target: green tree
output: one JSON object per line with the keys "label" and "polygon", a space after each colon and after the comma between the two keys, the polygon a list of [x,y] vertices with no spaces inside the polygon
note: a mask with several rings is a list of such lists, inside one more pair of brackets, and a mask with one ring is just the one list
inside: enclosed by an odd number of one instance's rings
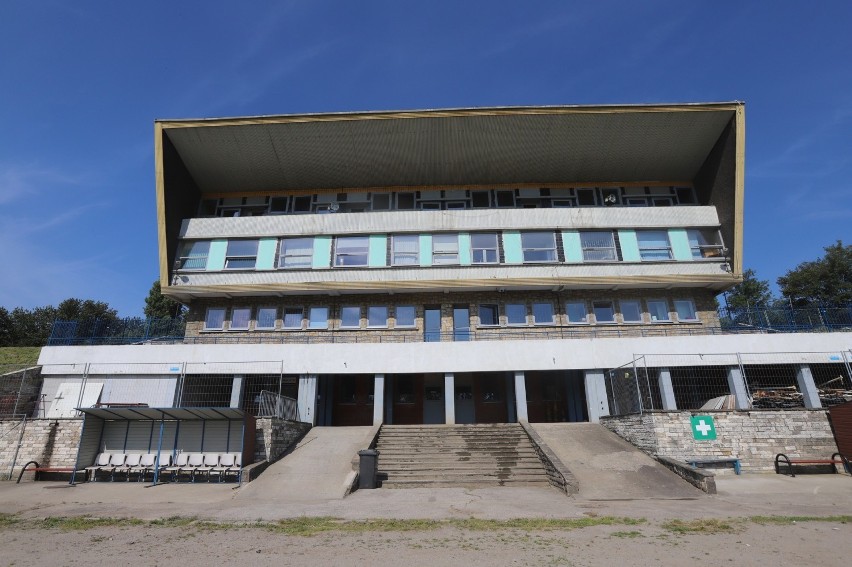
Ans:
{"label": "green tree", "polygon": [[804,306],[814,304],[825,304],[844,305],[852,303],[852,245],[844,245],[839,239],[835,244],[824,247],[825,255],[817,260],[802,263],[776,280],[783,295],[796,306]]}
{"label": "green tree", "polygon": [[10,315],[12,323],[12,341],[14,346],[44,346],[51,332],[56,315],[56,308],[52,306],[44,306],[29,310],[19,307],[15,308]]}
{"label": "green tree", "polygon": [[56,319],[64,321],[79,321],[99,319],[100,320],[114,320],[118,319],[118,315],[117,311],[104,302],[89,300],[82,300],[75,298],[70,298],[61,302],[56,309]]}
{"label": "green tree", "polygon": [[772,300],[772,295],[770,291],[769,284],[767,280],[758,279],[753,269],[747,269],[743,274],[743,281],[735,286],[726,293],[726,303],[731,310],[742,310],[757,307],[768,307]]}
{"label": "green tree", "polygon": [[144,313],[146,317],[153,318],[176,318],[182,316],[184,311],[184,306],[180,303],[161,294],[161,283],[157,279],[153,284],[145,301]]}
{"label": "green tree", "polygon": [[0,347],[4,347],[13,346],[13,325],[11,316],[7,309],[0,307]]}

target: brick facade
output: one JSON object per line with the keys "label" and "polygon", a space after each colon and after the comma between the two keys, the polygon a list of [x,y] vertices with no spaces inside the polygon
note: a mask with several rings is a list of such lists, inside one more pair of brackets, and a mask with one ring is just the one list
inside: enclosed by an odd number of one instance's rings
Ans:
{"label": "brick facade", "polygon": [[702,411],[701,414],[713,416],[718,439],[710,441],[698,441],[693,438],[690,418],[696,412],[656,412],[616,417],[602,417],[600,423],[651,456],[664,456],[683,461],[693,458],[735,457],[740,459],[743,470],[749,472],[774,472],[774,458],[777,453],[784,453],[791,457],[829,458],[837,449],[826,410],[766,411]]}
{"label": "brick facade", "polygon": [[[249,336],[260,341],[265,337],[288,341],[287,334],[294,341],[315,339],[320,340],[331,332],[347,335],[347,340],[362,342],[385,340],[391,334],[394,341],[421,341],[424,333],[424,307],[441,306],[441,332],[451,336],[453,329],[453,314],[455,306],[469,308],[471,331],[478,335],[505,335],[509,339],[514,332],[548,334],[559,333],[617,332],[626,334],[649,329],[673,329],[686,332],[700,332],[701,327],[719,327],[714,291],[692,289],[687,290],[624,290],[613,292],[583,290],[556,292],[528,291],[402,294],[382,294],[335,296],[322,295],[296,296],[289,298],[252,298],[225,300],[198,300],[192,303],[187,314],[186,337],[242,337]],[[282,307],[302,308],[305,316],[311,306],[329,307],[328,329],[308,330],[303,320],[302,329],[282,330]],[[250,307],[253,315],[249,330],[229,331],[230,310],[235,307]],[[615,323],[597,323],[592,310],[592,300],[612,300],[616,319]],[[624,323],[618,302],[623,300],[640,300],[643,312],[641,323]],[[650,299],[665,299],[668,304],[670,321],[651,323],[645,301]],[[205,312],[211,307],[227,307],[224,330],[204,331]],[[569,301],[585,301],[590,323],[570,323],[565,313],[565,304]],[[276,330],[255,330],[257,312],[260,307],[277,307]],[[695,304],[697,320],[680,323],[674,310],[674,299],[692,299]],[[551,303],[554,309],[554,322],[547,324],[533,324],[531,308],[533,303]],[[340,313],[343,306],[359,306],[361,310],[360,328],[340,328]],[[387,326],[368,328],[367,311],[368,306],[387,306],[389,310]],[[508,325],[504,306],[519,303],[527,305],[527,324]],[[414,327],[397,328],[394,306],[413,305],[416,311]],[[498,326],[481,326],[477,307],[484,304],[497,305],[500,313]]]}

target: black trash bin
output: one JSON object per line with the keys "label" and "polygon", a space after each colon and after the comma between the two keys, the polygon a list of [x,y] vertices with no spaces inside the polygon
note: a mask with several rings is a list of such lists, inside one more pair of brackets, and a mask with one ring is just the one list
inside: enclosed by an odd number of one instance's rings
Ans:
{"label": "black trash bin", "polygon": [[358,451],[360,460],[359,465],[359,489],[373,489],[377,488],[378,459],[379,451],[372,449]]}

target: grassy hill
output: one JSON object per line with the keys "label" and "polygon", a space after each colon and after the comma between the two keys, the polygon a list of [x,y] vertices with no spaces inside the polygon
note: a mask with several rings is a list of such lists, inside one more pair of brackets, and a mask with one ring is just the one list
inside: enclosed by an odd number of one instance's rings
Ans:
{"label": "grassy hill", "polygon": [[40,353],[41,347],[0,347],[0,372],[12,370],[15,367],[22,368],[36,365]]}

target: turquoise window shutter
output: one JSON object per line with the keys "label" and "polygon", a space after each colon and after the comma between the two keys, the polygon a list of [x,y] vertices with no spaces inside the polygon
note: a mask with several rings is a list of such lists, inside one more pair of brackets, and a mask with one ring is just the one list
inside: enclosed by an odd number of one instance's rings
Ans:
{"label": "turquoise window shutter", "polygon": [[505,261],[508,264],[523,264],[523,253],[520,232],[518,231],[504,231],[502,235]]}
{"label": "turquoise window shutter", "polygon": [[420,266],[427,267],[432,265],[432,236],[429,234],[421,234],[419,239],[420,249]]}
{"label": "turquoise window shutter", "polygon": [[312,264],[312,268],[329,268],[331,265],[331,260],[332,236],[316,236],[314,239],[314,244]]}
{"label": "turquoise window shutter", "polygon": [[469,233],[461,233],[458,235],[459,255],[459,263],[466,266],[472,264],[472,256],[471,239]]}
{"label": "turquoise window shutter", "polygon": [[369,267],[385,267],[387,264],[387,235],[369,235],[369,242],[368,263]]}
{"label": "turquoise window shutter", "polygon": [[669,229],[668,232],[669,239],[674,259],[680,261],[690,261],[694,260],[691,250],[686,229],[679,228],[675,229]]}
{"label": "turquoise window shutter", "polygon": [[562,234],[563,245],[566,262],[573,263],[578,263],[583,262],[582,246],[578,231],[563,231]]}
{"label": "turquoise window shutter", "polygon": [[275,268],[275,257],[277,249],[278,238],[261,238],[259,241],[256,265],[256,270],[271,270]]}
{"label": "turquoise window shutter", "polygon": [[227,250],[227,240],[221,239],[211,240],[209,251],[207,266],[207,271],[219,271],[224,269]]}
{"label": "turquoise window shutter", "polygon": [[623,261],[628,262],[639,262],[641,259],[635,230],[618,230],[620,245]]}

